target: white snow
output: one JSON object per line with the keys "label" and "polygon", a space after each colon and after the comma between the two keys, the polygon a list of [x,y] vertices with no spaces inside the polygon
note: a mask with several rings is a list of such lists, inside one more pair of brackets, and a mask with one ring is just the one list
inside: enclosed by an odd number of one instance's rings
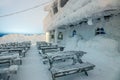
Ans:
{"label": "white snow", "polygon": [[[116,41],[105,37],[99,36],[98,36],[93,39],[92,39],[88,41],[80,40],[79,41],[77,37],[72,39],[68,43],[71,43],[74,47],[75,48],[74,49],[78,50],[82,50],[87,52],[88,53],[84,55],[82,59],[85,61],[91,62],[92,63],[96,65],[95,69],[91,71],[88,72],[89,76],[85,76],[85,74],[81,74],[81,73],[66,76],[56,79],[59,80],[92,80],[120,80],[119,76],[120,72],[120,55],[117,51],[116,49],[117,45],[116,46],[117,42]],[[12,78],[11,80],[43,80],[52,80],[50,73],[45,65],[43,65],[41,56],[38,53],[37,49],[35,45],[32,45],[31,50],[27,52],[27,56],[26,57],[23,61],[23,65],[22,66],[21,65],[16,78]],[[72,49],[73,47],[71,48],[70,47],[70,44],[66,46],[67,48],[69,45],[69,48]],[[110,43],[112,44],[109,44]]]}
{"label": "white snow", "polygon": [[16,73],[18,69],[18,65],[12,65],[11,67],[10,65],[9,71],[12,73]]}
{"label": "white snow", "polygon": [[[89,76],[86,76],[86,75],[82,73],[74,74],[58,78],[57,80],[120,80],[120,76],[119,78],[120,72],[120,54],[117,49],[118,45],[118,42],[116,40],[108,38],[105,36],[97,36],[89,40],[83,40],[76,35],[75,37],[71,38],[69,38],[69,40],[66,46],[65,50],[81,50],[86,52],[88,53],[84,55],[82,59],[84,60],[82,61],[87,61],[96,65],[95,69],[91,71],[88,72]],[[12,80],[52,80],[51,75],[47,67],[42,63],[42,59],[38,52],[36,45],[35,46],[33,42],[33,44],[31,48],[27,53],[26,57],[23,59],[23,63],[19,68],[17,75],[15,75],[9,79]]]}
{"label": "white snow", "polygon": [[59,12],[57,14],[53,15],[53,14],[49,12],[49,13],[46,17],[44,21],[44,29],[47,31],[54,29],[54,28],[66,25],[72,24],[74,22],[82,20],[83,18],[87,18],[92,17],[98,14],[99,12],[102,15],[101,11],[102,12],[106,10],[117,9],[119,10],[120,8],[120,1],[118,0],[69,0],[66,5],[62,8],[59,8]]}
{"label": "white snow", "polygon": [[[67,47],[71,49],[74,48],[69,45],[71,44],[73,45],[75,50],[79,50],[86,51],[87,53],[84,57],[83,55],[83,60],[86,61],[88,61],[96,65],[96,67],[91,74],[91,71],[90,74],[89,79],[86,78],[82,80],[120,80],[119,76],[118,75],[120,72],[120,54],[117,49],[118,49],[118,42],[115,40],[108,38],[107,38],[103,36],[96,36],[96,37],[92,39],[87,41],[83,40],[76,41],[77,39],[78,38],[74,38],[74,41],[72,38],[72,42],[70,39],[71,42],[67,42],[70,43],[70,44],[66,46],[67,49]],[[77,47],[76,45],[77,43]]]}
{"label": "white snow", "polygon": [[20,67],[18,72],[17,75],[16,74],[13,78],[12,76],[10,80],[50,80],[51,78],[50,73],[46,67],[45,66],[44,64],[43,66],[42,60],[39,54],[38,53],[37,47],[34,45],[32,45],[31,49],[28,51],[26,56],[23,60],[23,63]]}

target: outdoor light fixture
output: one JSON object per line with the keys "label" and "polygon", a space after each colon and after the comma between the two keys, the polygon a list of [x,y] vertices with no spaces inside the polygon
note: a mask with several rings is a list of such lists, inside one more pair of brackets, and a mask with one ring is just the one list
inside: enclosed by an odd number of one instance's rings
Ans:
{"label": "outdoor light fixture", "polygon": [[89,25],[93,25],[93,23],[92,19],[88,19],[87,24]]}

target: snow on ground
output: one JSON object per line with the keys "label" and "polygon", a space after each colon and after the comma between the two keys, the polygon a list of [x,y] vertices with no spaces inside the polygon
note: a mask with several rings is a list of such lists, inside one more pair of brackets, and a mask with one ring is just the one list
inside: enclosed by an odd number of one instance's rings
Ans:
{"label": "snow on ground", "polygon": [[78,37],[75,37],[70,40],[72,42],[68,42],[67,44],[71,44],[73,45],[72,47],[68,46],[67,45],[65,50],[71,49],[80,50],[87,52],[87,54],[83,56],[83,60],[86,61],[90,62],[96,65],[95,69],[91,72],[90,71],[90,75],[88,79],[87,78],[82,80],[120,80],[119,73],[120,75],[120,54],[117,49],[118,47],[118,42],[112,39],[104,37],[105,36],[96,36],[96,37],[92,39],[87,41],[83,40],[79,40],[78,42]]}
{"label": "snow on ground", "polygon": [[26,56],[23,60],[23,64],[21,65],[17,74],[18,75],[14,75],[13,78],[12,76],[10,80],[50,80],[51,79],[50,74],[47,68],[43,65],[40,55],[39,56],[38,51],[35,45],[32,45],[31,49],[28,51]]}
{"label": "snow on ground", "polygon": [[[87,76],[83,73],[79,73],[66,76],[58,78],[56,79],[59,80],[120,80],[120,76],[119,78],[120,72],[120,54],[117,50],[118,45],[116,44],[119,43],[115,40],[108,38],[104,36],[97,36],[94,38],[87,41],[83,40],[80,40],[77,36],[69,40],[66,46],[65,50],[82,50],[87,52],[88,53],[84,55],[82,59],[84,60],[82,61],[87,61],[92,63],[96,65],[95,69],[91,71],[88,72],[89,76]],[[19,70],[17,74],[10,78],[10,80],[52,80],[51,75],[49,71],[46,66],[42,63],[42,59],[40,55],[39,56],[38,51],[35,44],[33,43],[31,48],[27,53],[26,57],[24,58],[23,59],[23,63],[19,68]]]}

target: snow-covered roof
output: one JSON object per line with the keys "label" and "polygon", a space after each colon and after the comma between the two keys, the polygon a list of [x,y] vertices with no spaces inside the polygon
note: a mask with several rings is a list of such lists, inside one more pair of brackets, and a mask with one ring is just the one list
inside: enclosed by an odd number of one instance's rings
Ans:
{"label": "snow-covered roof", "polygon": [[105,11],[111,11],[116,10],[120,11],[120,0],[69,0],[66,5],[62,8],[57,8],[59,9],[58,13],[52,16],[51,17],[51,13],[48,14],[44,21],[44,27],[45,31],[48,31],[53,29],[57,27],[63,26],[64,25],[68,25],[73,23],[77,21],[80,21],[85,18],[89,18],[95,16],[101,16],[103,15]]}

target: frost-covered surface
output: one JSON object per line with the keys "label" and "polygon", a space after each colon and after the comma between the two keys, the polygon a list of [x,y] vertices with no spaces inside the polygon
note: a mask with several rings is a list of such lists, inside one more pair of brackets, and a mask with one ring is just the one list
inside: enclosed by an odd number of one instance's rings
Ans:
{"label": "frost-covered surface", "polygon": [[70,50],[80,50],[87,51],[92,50],[90,51],[95,50],[97,50],[95,51],[101,52],[101,51],[108,54],[105,55],[114,56],[120,55],[118,51],[118,41],[114,40],[115,39],[108,38],[104,36],[97,36],[89,40],[85,40],[79,39],[79,38],[76,34],[76,36],[70,39],[69,40],[66,44],[67,44],[65,50],[65,51]]}
{"label": "frost-covered surface", "polygon": [[[58,80],[120,80],[120,76],[119,78],[120,72],[120,53],[118,53],[117,49],[116,51],[117,47],[117,42],[115,40],[100,36],[96,36],[96,37],[88,41],[78,39],[76,40],[77,37],[69,41],[69,43],[73,44],[68,49],[67,47],[71,45],[66,45],[67,50],[69,49],[70,51],[71,49],[78,50],[82,50],[88,53],[86,54],[82,57],[83,61],[87,61],[96,65],[96,66],[94,70],[88,72],[88,75],[90,76],[87,76],[83,73],[74,74],[62,77],[57,79]],[[17,76],[16,75],[13,79],[12,76],[10,80],[44,80],[52,80],[50,72],[49,72],[47,67],[42,63],[42,59],[40,55],[39,56],[38,51],[35,45],[32,45],[30,51],[28,51],[26,56],[24,60],[23,58],[23,65],[20,66]]]}
{"label": "frost-covered surface", "polygon": [[18,65],[12,65],[12,67],[11,65],[9,69],[11,73],[13,73],[17,71],[18,69]]}
{"label": "frost-covered surface", "polygon": [[37,47],[34,45],[32,45],[31,49],[28,51],[26,56],[23,60],[23,64],[21,65],[17,74],[17,75],[14,76],[9,79],[11,80],[51,80],[50,72],[48,70],[45,66],[44,64],[43,66],[42,60],[39,54],[38,53]]}
{"label": "frost-covered surface", "polygon": [[100,14],[98,15],[102,15],[103,14],[102,12],[106,10],[117,9],[119,10],[120,8],[120,1],[118,0],[69,0],[66,5],[62,8],[59,8],[59,12],[53,16],[52,15],[51,17],[52,13],[49,13],[45,19],[44,22],[44,26],[46,31],[50,30],[56,27],[59,27],[63,25],[67,25],[77,21],[83,20],[81,19],[85,18],[92,17],[98,14],[99,12]]}
{"label": "frost-covered surface", "polygon": [[12,59],[11,60],[19,57],[19,55],[17,54],[12,54],[14,55],[7,54],[9,55],[0,55],[0,60],[8,59]]}
{"label": "frost-covered surface", "polygon": [[18,67],[17,65],[11,65],[11,66],[3,68],[0,68],[0,73],[2,74],[6,73],[7,74],[14,74],[16,71],[17,73]]}
{"label": "frost-covered surface", "polygon": [[[86,51],[87,53],[83,58],[83,60],[88,61],[96,65],[95,71],[94,69],[92,75],[94,75],[94,77],[88,79],[91,80],[118,80],[120,79],[118,75],[120,75],[120,53],[118,51],[118,42],[115,40],[108,38],[107,38],[103,36],[96,36],[96,37],[92,39],[87,41],[83,40],[78,40],[78,37],[77,37],[71,40],[73,41],[69,42],[67,42],[73,45],[72,47],[71,45],[71,47],[67,45],[65,50],[71,49],[70,50],[74,48],[75,50],[79,50]],[[86,79],[84,80],[89,80],[87,79]],[[79,41],[76,41],[77,40]]]}

